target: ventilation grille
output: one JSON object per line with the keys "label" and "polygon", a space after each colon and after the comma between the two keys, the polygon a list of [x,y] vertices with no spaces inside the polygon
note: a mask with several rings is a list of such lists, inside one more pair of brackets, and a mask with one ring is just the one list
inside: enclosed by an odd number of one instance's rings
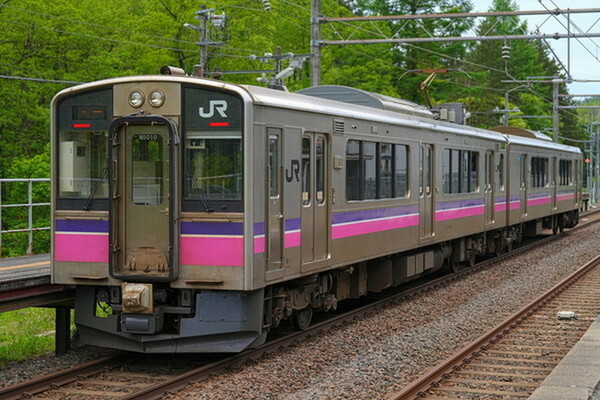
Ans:
{"label": "ventilation grille", "polygon": [[345,125],[343,120],[335,119],[334,118],[333,125],[333,129],[334,133],[344,133],[344,129]]}

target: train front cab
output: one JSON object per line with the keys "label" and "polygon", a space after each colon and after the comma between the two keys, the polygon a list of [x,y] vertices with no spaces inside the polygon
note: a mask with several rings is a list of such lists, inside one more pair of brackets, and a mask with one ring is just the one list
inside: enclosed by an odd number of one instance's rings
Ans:
{"label": "train front cab", "polygon": [[225,90],[222,84],[187,78],[157,77],[137,81],[133,78],[108,81],[62,91],[53,102],[52,154],[53,158],[53,283],[77,285],[75,319],[82,343],[142,352],[236,352],[264,340],[262,325],[263,290],[250,290],[252,272],[245,262],[251,249],[243,238],[252,236],[251,224],[246,224],[244,209],[250,183],[242,177],[251,167],[245,132],[249,113],[249,98],[242,89]]}

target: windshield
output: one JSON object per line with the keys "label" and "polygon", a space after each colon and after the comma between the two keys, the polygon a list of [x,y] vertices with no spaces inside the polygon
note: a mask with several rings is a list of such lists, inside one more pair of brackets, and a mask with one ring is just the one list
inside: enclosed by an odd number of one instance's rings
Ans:
{"label": "windshield", "polygon": [[210,202],[210,208],[216,211],[241,211],[243,195],[242,111],[242,103],[240,99],[230,94],[195,88],[186,88],[184,92],[185,100],[185,123],[184,184],[184,209],[192,211],[205,211],[208,207],[203,203]]}

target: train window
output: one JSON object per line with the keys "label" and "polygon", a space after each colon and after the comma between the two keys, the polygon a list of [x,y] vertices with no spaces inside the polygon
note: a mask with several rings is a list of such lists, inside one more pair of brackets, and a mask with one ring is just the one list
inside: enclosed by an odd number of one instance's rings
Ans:
{"label": "train window", "polygon": [[362,156],[364,176],[362,189],[363,191],[363,199],[377,199],[377,184],[376,173],[377,169],[376,148],[376,143],[372,142],[363,142],[363,152]]}
{"label": "train window", "polygon": [[363,142],[349,139],[346,150],[346,192],[347,200],[367,200],[379,198],[407,197],[408,192],[408,147],[404,145],[395,145],[387,143]]}
{"label": "train window", "polygon": [[87,199],[95,188],[95,198],[106,198],[108,194],[107,166],[108,152],[108,132],[102,131],[91,132],[71,131],[67,130],[59,132],[58,152],[59,156],[59,196],[64,198]]}
{"label": "train window", "polygon": [[350,140],[347,142],[346,153],[346,196],[347,200],[361,200],[360,191],[360,152],[361,142],[354,140]]}
{"label": "train window", "polygon": [[184,87],[184,117],[183,121],[185,150],[183,156],[183,203],[182,207],[184,211],[205,211],[213,209],[222,212],[243,212],[243,174],[244,170],[242,137],[243,117],[243,102],[237,95],[199,87]]}
{"label": "train window", "polygon": [[559,185],[565,186],[572,185],[573,182],[572,177],[572,160],[559,160]]}
{"label": "train window", "polygon": [[279,196],[280,191],[279,184],[279,136],[270,136],[269,141],[269,160],[268,158],[269,166],[269,177],[270,197],[275,197]]}
{"label": "train window", "polygon": [[302,164],[301,168],[302,178],[302,205],[309,205],[311,201],[311,166],[310,164],[311,142],[310,138],[302,138]]}
{"label": "train window", "polygon": [[163,136],[155,134],[141,134],[133,136],[132,141],[131,155],[132,159],[132,199],[134,204],[139,205],[161,205],[163,198]]}
{"label": "train window", "polygon": [[394,150],[394,161],[395,178],[394,187],[394,197],[406,197],[408,192],[408,150],[407,146],[403,145],[395,145]]}
{"label": "train window", "polygon": [[113,94],[112,89],[103,89],[69,95],[56,102],[55,117],[57,131],[53,135],[55,156],[58,161],[54,172],[57,176],[56,189],[57,198],[56,205],[57,209],[76,209],[107,210],[108,204],[108,151],[109,147],[108,134],[109,127],[112,121],[113,109]]}
{"label": "train window", "polygon": [[536,188],[547,187],[549,179],[548,168],[548,158],[532,157],[531,160],[531,187]]}
{"label": "train window", "polygon": [[378,168],[379,193],[378,198],[392,198],[392,186],[393,156],[393,145],[383,143],[379,143],[379,170]]}
{"label": "train window", "polygon": [[316,167],[316,198],[318,204],[324,204],[326,195],[325,192],[325,140],[322,138],[317,138],[316,143],[316,161],[315,159]]}
{"label": "train window", "polygon": [[479,152],[451,149],[444,149],[442,160],[442,186],[445,194],[472,193],[478,191],[478,174],[479,176],[478,166]]}
{"label": "train window", "polygon": [[184,87],[184,136],[185,150],[183,158],[183,188],[184,192],[183,211],[205,211],[209,209],[217,209],[222,212],[238,212],[243,210],[243,153],[242,148],[243,104],[240,98],[233,94],[194,87]]}

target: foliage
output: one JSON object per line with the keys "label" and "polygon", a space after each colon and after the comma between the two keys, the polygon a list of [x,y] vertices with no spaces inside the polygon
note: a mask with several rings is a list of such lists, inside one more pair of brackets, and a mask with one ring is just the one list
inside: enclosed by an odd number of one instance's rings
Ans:
{"label": "foliage", "polygon": [[[42,355],[52,351],[54,346],[54,309],[32,308],[27,308],[15,311],[0,313],[0,325],[3,329],[0,332],[0,369],[11,362],[27,359],[36,356]],[[74,324],[70,329],[74,330]]]}
{"label": "foliage", "polygon": [[[4,101],[0,119],[0,178],[48,177],[49,104],[56,93],[77,83],[121,76],[157,73],[162,65],[173,65],[192,72],[199,59],[198,32],[184,27],[184,23],[199,24],[196,13],[201,3],[190,0],[108,0],[101,2],[90,0],[41,2],[34,0],[3,0],[0,4],[0,22],[2,29],[0,71],[0,95]],[[322,84],[346,85],[424,103],[425,97],[419,87],[428,75],[421,69],[446,68],[448,73],[438,75],[428,89],[434,103],[464,101],[472,116],[468,123],[481,127],[497,126],[508,108],[511,116],[510,124],[536,130],[550,129],[553,120],[525,116],[552,116],[552,83],[539,83],[524,85],[506,82],[536,76],[564,76],[543,43],[529,40],[510,41],[450,42],[333,46],[322,47]],[[274,63],[251,59],[250,55],[262,56],[265,52],[304,55],[310,54],[310,0],[270,0],[270,11],[261,0],[230,0],[226,3],[207,0],[205,6],[228,16],[226,29],[218,32],[229,38],[227,45],[210,47],[207,71],[221,71],[220,80],[254,85],[262,70],[273,71]],[[518,16],[486,18],[482,20],[443,18],[385,22],[321,24],[323,39],[355,39],[460,36],[472,30],[484,36],[528,33],[529,28]],[[473,7],[469,0],[322,0],[322,14],[333,17],[375,15],[469,12]],[[576,113],[566,109],[560,116],[562,136],[581,139],[586,136]],[[292,92],[310,85],[309,61],[285,82]],[[17,229],[28,222],[22,210],[4,211],[2,226]],[[24,189],[16,184],[11,189],[2,188],[3,201],[22,201]],[[494,0],[490,11],[517,10],[515,0]],[[35,201],[47,201],[48,189],[35,185]],[[35,224],[47,222],[47,211],[35,210]],[[22,250],[27,234],[13,238]],[[501,57],[504,46],[509,47],[509,60]],[[574,104],[567,98],[561,98],[561,105]],[[9,79],[5,77],[37,78],[33,80]],[[560,93],[567,93],[566,84],[561,84]],[[246,74],[224,74],[242,70]]]}

